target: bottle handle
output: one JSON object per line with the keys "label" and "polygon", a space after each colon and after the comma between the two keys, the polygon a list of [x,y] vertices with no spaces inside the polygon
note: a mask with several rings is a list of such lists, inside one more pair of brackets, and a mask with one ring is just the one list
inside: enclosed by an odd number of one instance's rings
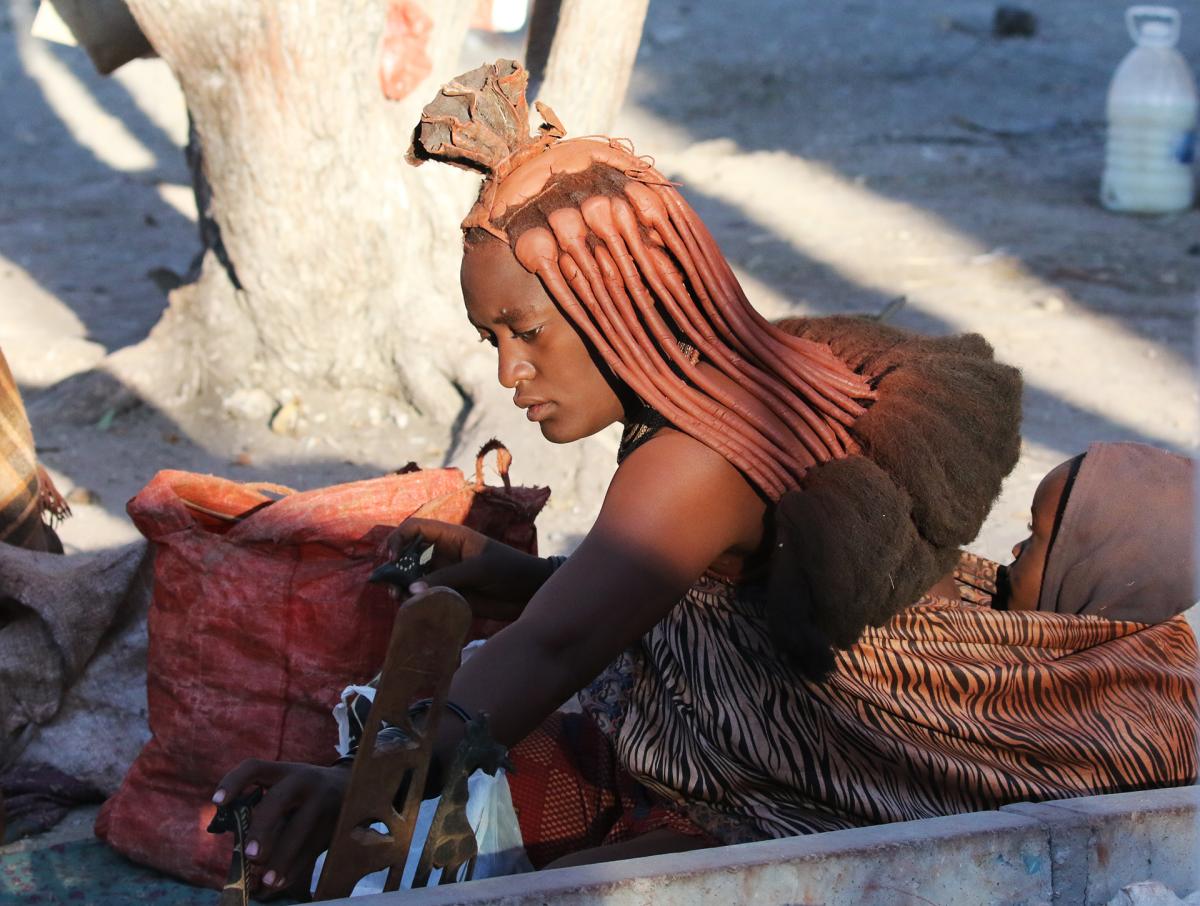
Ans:
{"label": "bottle handle", "polygon": [[1168,6],[1148,5],[1136,5],[1127,8],[1125,16],[1127,28],[1131,38],[1135,44],[1140,44],[1141,31],[1143,23],[1148,20],[1163,21],[1170,27],[1171,34],[1168,46],[1174,46],[1177,42],[1180,34],[1181,22],[1181,14],[1176,8]]}

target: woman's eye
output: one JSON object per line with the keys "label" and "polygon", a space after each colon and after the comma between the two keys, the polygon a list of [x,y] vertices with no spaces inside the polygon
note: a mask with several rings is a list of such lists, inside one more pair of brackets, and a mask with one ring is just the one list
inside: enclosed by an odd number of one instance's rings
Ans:
{"label": "woman's eye", "polygon": [[479,342],[486,342],[494,348],[498,345],[496,337],[494,335],[486,334],[481,334],[479,337]]}
{"label": "woman's eye", "polygon": [[514,338],[527,342],[534,340],[543,331],[543,326],[539,326],[526,331],[513,331]]}

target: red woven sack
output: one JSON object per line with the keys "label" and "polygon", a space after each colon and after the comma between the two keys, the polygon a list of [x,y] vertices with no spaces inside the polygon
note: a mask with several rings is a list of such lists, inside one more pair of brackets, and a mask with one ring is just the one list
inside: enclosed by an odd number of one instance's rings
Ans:
{"label": "red woven sack", "polygon": [[412,514],[467,525],[528,552],[536,553],[535,517],[549,496],[549,489],[510,487],[507,476],[508,451],[499,446],[503,488],[484,486],[482,459],[494,442],[480,453],[475,484],[468,483],[458,469],[415,471],[274,498],[264,493],[265,486],[242,484],[211,476],[163,470],[128,505],[129,516],[155,547],[155,586],[149,615],[148,716],[152,737],[97,820],[96,834],[127,857],[193,883],[216,887],[223,885],[230,859],[231,839],[204,831],[214,811],[209,799],[220,777],[246,757],[331,764],[337,735],[330,712],[344,686],[371,678],[381,666],[397,605],[384,590],[365,583],[378,558],[378,546],[391,528]]}

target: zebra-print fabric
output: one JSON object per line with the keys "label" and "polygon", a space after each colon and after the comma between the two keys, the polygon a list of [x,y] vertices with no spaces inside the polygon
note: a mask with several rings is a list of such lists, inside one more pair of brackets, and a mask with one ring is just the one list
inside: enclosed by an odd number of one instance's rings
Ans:
{"label": "zebra-print fabric", "polygon": [[990,610],[996,565],[966,555],[958,573],[964,603],[928,597],[878,628],[869,628],[855,646],[839,654],[835,671],[821,683],[807,681],[777,653],[764,620],[762,590],[704,577],[669,615],[580,695],[585,708],[613,740],[622,764],[636,779],[677,803],[715,838],[730,843],[996,808],[1004,804],[1184,784],[1196,780],[1196,642],[1182,616],[1153,626],[1071,615]]}

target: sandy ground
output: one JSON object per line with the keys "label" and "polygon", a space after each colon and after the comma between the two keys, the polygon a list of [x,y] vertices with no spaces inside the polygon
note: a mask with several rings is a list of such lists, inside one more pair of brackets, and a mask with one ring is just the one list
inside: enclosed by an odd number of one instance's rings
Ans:
{"label": "sandy ground", "polygon": [[[1047,469],[1096,440],[1135,439],[1191,453],[1198,437],[1193,335],[1200,256],[1200,212],[1149,218],[1112,215],[1096,203],[1103,144],[1103,103],[1109,77],[1128,47],[1120,2],[1063,0],[1037,5],[1041,26],[1035,39],[996,40],[989,35],[992,3],[853,0],[831,5],[762,0],[732,4],[653,0],[628,100],[613,133],[628,136],[684,189],[730,257],[753,300],[768,314],[874,312],[899,295],[907,300],[894,323],[934,333],[980,331],[1026,378],[1023,456],[973,549],[1002,560],[1023,533],[1033,489]],[[162,282],[187,270],[199,246],[182,151],[187,116],[171,74],[159,60],[134,62],[109,79],[98,78],[81,52],[26,39],[32,0],[0,0],[0,213],[0,341],[29,402],[42,457],[65,490],[83,486],[95,495],[62,529],[69,550],[109,546],[136,536],[123,505],[160,467],[191,469],[308,487],[375,474],[411,459],[439,465],[447,454],[441,426],[362,425],[348,438],[316,427],[305,437],[287,439],[218,411],[155,411],[119,394],[68,414],[43,403],[54,384],[146,335],[165,305]],[[545,552],[566,551],[587,528],[612,465],[613,436],[605,436],[554,499],[541,526]],[[518,453],[513,477],[533,484],[565,454],[526,431],[508,439]],[[520,49],[510,41],[474,36],[464,51],[464,67]],[[1200,2],[1182,2],[1185,55],[1200,68]],[[139,720],[134,700],[121,719]]]}

